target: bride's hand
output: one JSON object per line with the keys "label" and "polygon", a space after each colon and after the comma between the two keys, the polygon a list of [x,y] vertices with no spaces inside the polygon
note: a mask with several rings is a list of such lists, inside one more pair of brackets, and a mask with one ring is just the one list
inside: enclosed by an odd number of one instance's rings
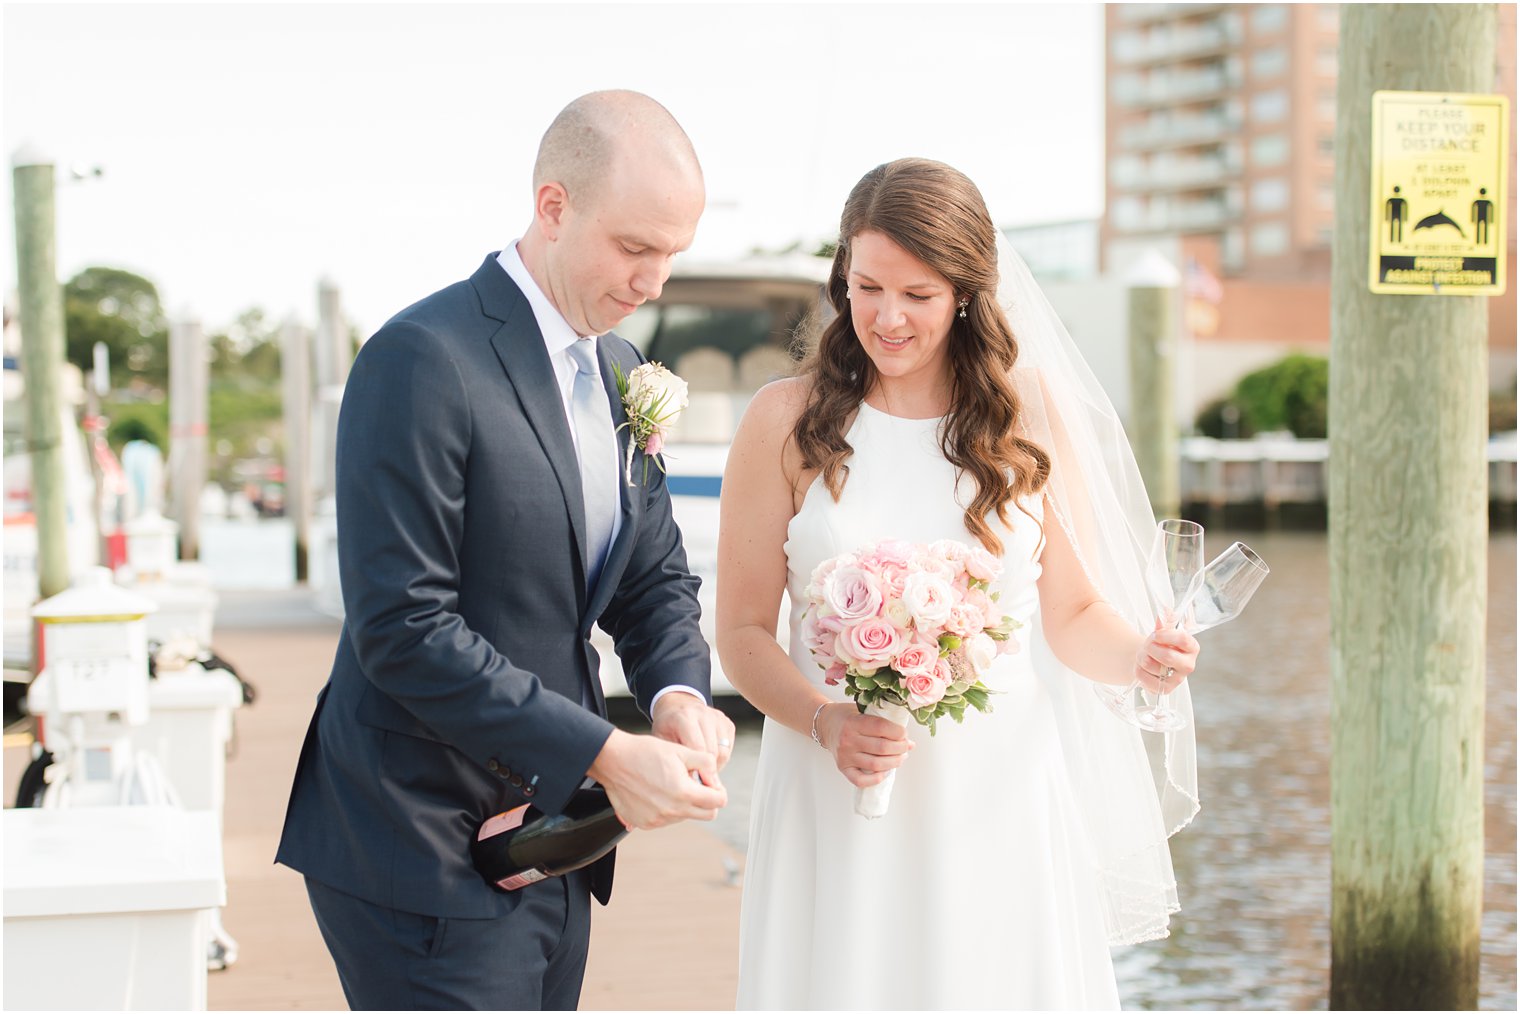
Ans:
{"label": "bride's hand", "polygon": [[852,703],[836,703],[824,707],[818,718],[819,738],[834,757],[837,767],[853,785],[863,788],[881,783],[887,773],[898,767],[916,744],[908,737],[907,730],[883,718],[861,714]]}
{"label": "bride's hand", "polygon": [[1195,638],[1185,631],[1157,621],[1157,627],[1145,640],[1137,653],[1134,674],[1145,689],[1153,693],[1169,692],[1175,690],[1186,676],[1196,669],[1199,647]]}

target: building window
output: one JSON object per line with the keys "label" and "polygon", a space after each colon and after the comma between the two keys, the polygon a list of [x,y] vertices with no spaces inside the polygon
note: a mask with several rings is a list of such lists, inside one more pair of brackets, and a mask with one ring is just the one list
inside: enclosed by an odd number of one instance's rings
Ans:
{"label": "building window", "polygon": [[1336,117],[1337,105],[1336,93],[1328,92],[1319,95],[1316,101],[1317,118],[1324,122],[1334,122]]}
{"label": "building window", "polygon": [[1333,246],[1334,232],[1334,227],[1330,225],[1321,225],[1317,231],[1317,238],[1320,245],[1324,247],[1328,248]]}
{"label": "building window", "polygon": [[1255,181],[1251,186],[1250,199],[1252,210],[1259,213],[1280,211],[1287,207],[1289,200],[1289,186],[1285,179],[1277,177]]}
{"label": "building window", "polygon": [[1112,209],[1112,220],[1116,228],[1122,231],[1131,231],[1138,230],[1144,227],[1145,219],[1145,204],[1139,197],[1127,196],[1117,199],[1114,203]]}
{"label": "building window", "polygon": [[1256,168],[1270,168],[1284,164],[1288,158],[1289,146],[1287,137],[1282,134],[1272,134],[1256,137],[1251,142],[1251,165]]}
{"label": "building window", "polygon": [[1254,225],[1250,231],[1250,249],[1253,256],[1262,257],[1274,256],[1285,252],[1289,246],[1289,230],[1285,223],[1277,221]]}
{"label": "building window", "polygon": [[1144,36],[1138,31],[1130,29],[1116,34],[1113,38],[1111,51],[1115,59],[1121,63],[1134,62],[1142,57],[1147,49]]}
{"label": "building window", "polygon": [[1251,117],[1255,123],[1271,123],[1283,120],[1288,113],[1288,92],[1281,88],[1258,93],[1251,98]]}
{"label": "building window", "polygon": [[1333,136],[1323,135],[1317,139],[1317,150],[1322,157],[1333,158],[1335,153],[1335,141]]}
{"label": "building window", "polygon": [[1253,7],[1250,17],[1250,25],[1252,32],[1264,34],[1278,32],[1286,26],[1287,20],[1287,7],[1282,4],[1260,4]]}
{"label": "building window", "polygon": [[1322,46],[1317,50],[1315,64],[1317,72],[1322,76],[1333,77],[1338,76],[1338,53],[1336,48],[1332,46]]}
{"label": "building window", "polygon": [[1258,79],[1262,79],[1280,76],[1286,72],[1288,65],[1288,57],[1287,50],[1279,45],[1269,48],[1260,50],[1252,54],[1250,62],[1252,77]]}
{"label": "building window", "polygon": [[1225,231],[1222,247],[1222,266],[1228,271],[1238,271],[1244,266],[1245,258],[1245,247],[1243,231],[1237,227]]}
{"label": "building window", "polygon": [[1326,31],[1338,31],[1339,23],[1339,4],[1320,3],[1316,4],[1317,22],[1320,29]]}

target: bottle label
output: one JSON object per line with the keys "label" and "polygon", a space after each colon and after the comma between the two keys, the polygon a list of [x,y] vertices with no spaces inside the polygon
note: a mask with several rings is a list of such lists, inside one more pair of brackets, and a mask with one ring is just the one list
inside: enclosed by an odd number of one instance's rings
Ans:
{"label": "bottle label", "polygon": [[481,825],[477,835],[477,840],[483,841],[491,837],[521,826],[524,820],[528,806],[524,805],[490,818]]}
{"label": "bottle label", "polygon": [[548,878],[548,874],[538,869],[534,868],[498,881],[497,886],[506,891],[513,891]]}

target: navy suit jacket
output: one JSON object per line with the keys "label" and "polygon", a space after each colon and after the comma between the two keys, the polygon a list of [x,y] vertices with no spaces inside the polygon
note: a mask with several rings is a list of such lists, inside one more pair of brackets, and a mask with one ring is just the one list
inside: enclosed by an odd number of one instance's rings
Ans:
{"label": "navy suit jacket", "polygon": [[[337,430],[338,561],[346,615],[338,651],[303,745],[276,860],[338,890],[386,907],[446,918],[483,918],[510,912],[516,898],[491,890],[471,868],[467,844],[483,819],[527,801],[550,814],[562,810],[611,733],[589,633],[598,620],[613,638],[635,699],[647,715],[659,689],[681,683],[709,696],[710,654],[699,630],[698,580],[689,573],[662,472],[635,453],[631,488],[620,478],[623,523],[595,590],[585,588],[586,530],[578,462],[554,372],[530,305],[491,253],[472,277],[429,296],[393,317],[360,349],[347,381]],[[643,360],[629,343],[609,334],[599,340],[599,353],[615,426],[626,418],[616,392],[611,364],[628,373]],[[612,880],[611,855],[593,869],[593,892],[605,904]]]}

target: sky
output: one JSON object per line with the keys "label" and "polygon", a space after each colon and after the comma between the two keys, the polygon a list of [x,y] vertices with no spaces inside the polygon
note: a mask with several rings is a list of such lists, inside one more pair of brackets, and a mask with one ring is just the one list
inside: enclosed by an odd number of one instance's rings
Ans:
{"label": "sky", "polygon": [[[955,164],[980,185],[996,222],[1003,226],[1096,217],[1103,206],[1102,5],[800,4],[561,4],[4,5],[2,136],[10,159],[23,147],[58,164],[57,265],[61,280],[92,264],[127,268],[154,281],[171,316],[222,329],[247,307],[315,323],[318,281],[328,277],[341,289],[345,315],[367,336],[398,309],[473,272],[485,254],[520,236],[531,212],[531,167],[541,133],[566,102],[592,89],[629,88],[648,93],[668,107],[689,133],[705,169],[709,203],[689,258],[708,260],[832,237],[845,196],[864,171],[889,159],[918,154]],[[1,266],[8,291],[17,279],[9,172]],[[103,172],[75,182],[71,169]]]}

